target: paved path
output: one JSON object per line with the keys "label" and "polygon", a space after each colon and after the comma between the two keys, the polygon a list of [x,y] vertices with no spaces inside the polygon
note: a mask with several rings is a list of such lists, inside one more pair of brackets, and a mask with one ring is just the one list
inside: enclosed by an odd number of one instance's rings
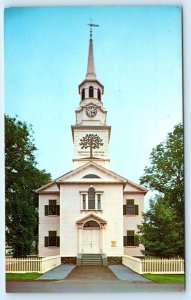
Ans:
{"label": "paved path", "polygon": [[34,280],[61,280],[67,277],[67,276],[75,267],[75,265],[61,265],[45,273],[41,276]]}
{"label": "paved path", "polygon": [[111,270],[107,267],[99,266],[79,266],[72,270],[72,271],[66,278],[67,281],[71,280],[89,281],[114,281],[118,280]]}
{"label": "paved path", "polygon": [[136,273],[129,268],[124,266],[125,265],[108,265],[109,269],[114,273],[119,280],[124,280],[130,282],[151,282],[151,281]]}

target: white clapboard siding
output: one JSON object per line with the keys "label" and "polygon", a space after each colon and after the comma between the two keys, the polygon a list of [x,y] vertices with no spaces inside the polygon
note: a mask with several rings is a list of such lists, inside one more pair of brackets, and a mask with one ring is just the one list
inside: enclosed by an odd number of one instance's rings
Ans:
{"label": "white clapboard siding", "polygon": [[13,258],[7,257],[6,260],[6,273],[32,273],[34,272],[39,273],[43,273],[48,271],[57,266],[61,264],[61,257],[59,256],[51,256],[49,257],[41,258],[35,257],[37,258]]}
{"label": "white clapboard siding", "polygon": [[166,259],[150,258],[141,259],[126,255],[125,254],[122,258],[122,264],[126,266],[138,273],[141,274],[149,273],[156,274],[184,274],[184,259],[180,258],[174,259]]}

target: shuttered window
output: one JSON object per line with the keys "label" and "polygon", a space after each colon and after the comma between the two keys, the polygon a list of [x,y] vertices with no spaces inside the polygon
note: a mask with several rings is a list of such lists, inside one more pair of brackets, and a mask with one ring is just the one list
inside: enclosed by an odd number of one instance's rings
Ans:
{"label": "shuttered window", "polygon": [[56,204],[56,200],[49,200],[49,205],[45,205],[45,216],[54,215],[60,215],[60,205],[58,205]]}
{"label": "shuttered window", "polygon": [[45,247],[49,247],[53,246],[60,247],[60,238],[61,237],[57,236],[57,232],[55,231],[49,231],[49,235],[47,236],[45,236]]}
{"label": "shuttered window", "polygon": [[134,232],[135,231],[127,231],[127,246],[134,246],[135,245]]}
{"label": "shuttered window", "polygon": [[126,201],[126,205],[123,205],[123,215],[138,215],[139,213],[139,209],[138,205],[135,205],[134,203],[134,199],[127,199]]}

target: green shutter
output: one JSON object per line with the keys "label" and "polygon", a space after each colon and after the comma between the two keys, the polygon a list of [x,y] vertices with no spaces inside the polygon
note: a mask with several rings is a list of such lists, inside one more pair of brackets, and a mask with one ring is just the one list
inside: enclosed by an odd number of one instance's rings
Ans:
{"label": "green shutter", "polygon": [[126,215],[126,205],[123,205],[123,215]]}
{"label": "green shutter", "polygon": [[47,236],[45,236],[45,247],[48,247],[49,245],[49,237]]}
{"label": "green shutter", "polygon": [[60,247],[60,237],[58,235],[56,238],[56,246],[59,247]]}
{"label": "green shutter", "polygon": [[56,209],[58,217],[60,214],[60,205],[56,205],[57,208]]}
{"label": "green shutter", "polygon": [[134,199],[127,199],[126,201],[127,205],[134,205]]}
{"label": "green shutter", "polygon": [[127,236],[123,236],[123,246],[127,246]]}
{"label": "green shutter", "polygon": [[47,205],[45,205],[45,216],[48,216],[49,214],[49,206]]}
{"label": "green shutter", "polygon": [[135,215],[139,215],[139,206],[137,205],[135,205]]}

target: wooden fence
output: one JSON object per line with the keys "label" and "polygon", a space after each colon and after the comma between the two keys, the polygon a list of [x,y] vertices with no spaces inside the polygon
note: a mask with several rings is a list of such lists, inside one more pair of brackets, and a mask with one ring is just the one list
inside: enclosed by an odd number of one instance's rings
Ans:
{"label": "wooden fence", "polygon": [[41,258],[35,257],[37,258],[15,258],[7,257],[6,260],[6,273],[34,273],[32,272],[40,273],[44,273],[61,264],[61,257],[59,256],[51,256],[49,257]]}
{"label": "wooden fence", "polygon": [[148,259],[148,258],[141,259],[133,257],[126,255],[124,255],[122,259],[122,263],[126,266],[138,273],[141,274],[149,273],[156,274],[184,274],[184,259],[179,258],[177,259],[164,259],[152,258]]}

